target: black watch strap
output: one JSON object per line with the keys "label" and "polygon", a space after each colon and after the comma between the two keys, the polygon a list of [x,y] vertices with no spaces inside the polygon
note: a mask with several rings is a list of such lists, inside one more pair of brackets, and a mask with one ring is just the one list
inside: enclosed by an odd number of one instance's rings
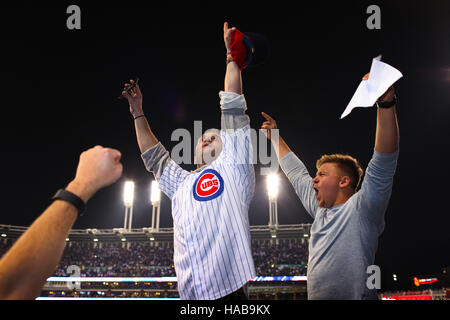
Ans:
{"label": "black watch strap", "polygon": [[78,210],[78,216],[82,216],[84,213],[86,206],[83,200],[81,199],[76,195],[71,192],[64,189],[59,189],[52,198],[52,200],[63,200],[70,203],[75,206]]}
{"label": "black watch strap", "polygon": [[382,108],[387,109],[392,107],[397,104],[397,97],[398,96],[394,95],[393,100],[385,102],[378,102],[377,100],[376,104],[378,108]]}

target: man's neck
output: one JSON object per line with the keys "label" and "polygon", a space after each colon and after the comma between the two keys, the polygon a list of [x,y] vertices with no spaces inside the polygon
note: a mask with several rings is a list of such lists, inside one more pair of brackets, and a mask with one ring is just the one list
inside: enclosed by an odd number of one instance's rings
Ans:
{"label": "man's neck", "polygon": [[343,204],[356,192],[350,191],[346,192],[340,192],[337,197],[336,200],[332,206],[332,207],[335,206],[342,204]]}

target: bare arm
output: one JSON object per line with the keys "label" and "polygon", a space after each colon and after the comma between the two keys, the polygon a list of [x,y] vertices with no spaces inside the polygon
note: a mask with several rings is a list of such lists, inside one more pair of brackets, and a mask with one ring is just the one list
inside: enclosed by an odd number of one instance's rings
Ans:
{"label": "bare arm", "polygon": [[[32,224],[0,261],[0,299],[34,299],[39,295],[46,280],[55,270],[62,255],[66,241],[65,240],[78,215],[77,209],[71,204],[62,200],[55,200]],[[85,152],[81,155],[75,179],[65,188],[79,197],[86,203],[95,193],[99,189],[116,181],[122,175],[122,166],[120,162],[120,152],[116,150],[97,146]]]}
{"label": "bare arm", "polygon": [[61,257],[65,244],[65,239],[77,217],[77,209],[68,203],[57,200],[36,220],[5,255],[0,262],[0,299],[35,299],[40,293],[45,281],[54,271]]}
{"label": "bare arm", "polygon": [[[382,108],[378,108],[377,113],[377,125],[376,130],[375,151],[382,153],[391,153],[395,152],[398,148],[399,142],[399,130],[396,112],[396,107],[394,106],[387,109]],[[394,100],[395,95],[395,91],[393,85],[377,100],[380,102],[385,102]],[[370,74],[370,72],[363,77],[363,80],[367,80]]]}
{"label": "bare arm", "polygon": [[[233,92],[238,94],[242,94],[242,77],[241,72],[236,62],[232,61],[227,63],[226,72],[224,83],[224,88],[225,92]],[[235,31],[236,27],[228,28],[228,24],[226,21],[224,24],[224,40],[227,51],[227,58],[231,51],[230,46],[230,37],[231,33]]]}
{"label": "bare arm", "polygon": [[242,91],[242,77],[240,68],[235,61],[232,61],[230,45],[230,38],[232,34],[236,29],[235,27],[229,29],[226,21],[224,24],[224,40],[227,53],[227,61],[230,60],[227,64],[226,68],[226,72],[224,80],[224,90],[219,93],[221,101],[221,130],[234,129],[239,129],[244,127],[250,123],[250,119],[246,113],[247,106]]}
{"label": "bare arm", "polygon": [[396,109],[395,105],[394,107],[387,109],[378,108],[377,117],[376,139],[375,144],[375,150],[380,153],[391,153],[395,152],[398,148],[399,142],[399,129],[397,120]]}
{"label": "bare arm", "polygon": [[134,119],[135,129],[138,143],[141,153],[143,153],[158,143],[158,141],[156,137],[151,130],[150,126],[144,114],[142,104],[142,94],[138,84],[130,90],[128,90],[128,87],[135,82],[131,79],[129,84],[125,84],[125,88],[121,94],[127,99],[129,103],[130,111]]}

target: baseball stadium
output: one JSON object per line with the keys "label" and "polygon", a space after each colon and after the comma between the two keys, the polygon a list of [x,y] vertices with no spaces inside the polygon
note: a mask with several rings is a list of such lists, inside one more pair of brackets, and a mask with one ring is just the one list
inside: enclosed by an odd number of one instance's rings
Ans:
{"label": "baseball stadium", "polygon": [[377,305],[402,305],[388,300],[450,300],[449,217],[446,208],[448,173],[446,169],[450,91],[450,1],[385,1],[342,1],[263,5],[236,3],[180,4],[154,2],[117,4],[70,3],[46,4],[4,3],[0,30],[5,47],[2,68],[3,105],[1,122],[3,207],[0,222],[0,300],[23,300],[46,309],[49,301],[154,300],[145,307],[174,300],[166,310],[188,315],[189,305],[214,303],[259,305],[261,311],[270,305],[284,310],[286,305],[303,312],[299,305],[321,309],[313,301],[377,301]]}
{"label": "baseball stadium", "polygon": [[[38,300],[179,300],[176,275],[173,263],[173,228],[148,228],[80,229],[72,229],[66,240],[66,246],[61,260],[53,276],[47,279]],[[251,226],[252,251],[258,276],[249,282],[249,300],[307,300],[306,276],[308,257],[308,243],[311,224],[297,224],[295,225],[271,225]],[[448,283],[449,278],[435,275],[421,279],[415,277],[412,281],[417,289],[392,292],[379,292],[379,300],[450,300],[450,288],[443,286],[439,281]],[[27,228],[19,226],[0,225],[0,257],[8,250]]]}

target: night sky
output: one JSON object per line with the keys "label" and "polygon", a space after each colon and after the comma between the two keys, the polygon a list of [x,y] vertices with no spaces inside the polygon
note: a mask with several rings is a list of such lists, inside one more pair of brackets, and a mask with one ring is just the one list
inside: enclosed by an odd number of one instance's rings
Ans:
{"label": "night sky", "polygon": [[[169,151],[179,142],[170,140],[173,130],[184,127],[193,133],[194,120],[203,120],[203,129],[220,127],[219,91],[223,89],[225,69],[224,21],[244,32],[251,31],[263,34],[270,40],[271,56],[265,65],[243,70],[243,86],[252,128],[259,128],[264,119],[259,112],[264,111],[276,119],[282,136],[291,148],[305,163],[311,174],[315,175],[315,160],[325,153],[347,153],[356,157],[365,169],[373,153],[376,119],[376,108],[357,108],[343,120],[339,119],[364,74],[368,72],[373,57],[383,54],[382,60],[400,70],[404,76],[394,85],[399,99],[400,154],[392,195],[386,215],[386,228],[380,238],[376,261],[385,277],[397,272],[401,280],[410,282],[410,276],[436,273],[450,265],[450,244],[448,196],[450,176],[447,161],[450,107],[450,1],[344,1],[285,4],[277,1],[276,7],[261,3],[234,6],[225,2],[208,6],[192,3],[181,6],[170,2],[156,7],[135,2],[92,4],[78,2],[63,2],[56,6],[42,4],[1,7],[0,28],[2,43],[1,73],[2,89],[2,114],[1,119],[3,200],[0,224],[29,226],[49,204],[52,195],[73,180],[80,152],[98,144],[121,150],[124,169],[122,178],[115,184],[98,192],[88,203],[87,212],[75,223],[74,228],[122,228],[124,210],[122,199],[123,181],[131,179],[136,182],[133,228],[146,227],[150,224],[149,186],[153,176],[146,171],[141,159],[127,102],[117,98],[125,81],[139,76],[144,98],[144,110],[154,133]],[[312,223],[311,219],[303,208],[292,187],[280,170],[281,184],[278,203],[279,221],[283,224]],[[256,193],[249,212],[251,225],[267,224],[269,208],[263,177],[257,174]],[[381,7],[381,30],[368,30],[366,7],[375,3]],[[81,30],[68,30],[66,9],[72,3],[81,7]],[[169,198],[163,196],[161,208],[161,227],[172,227]]]}

